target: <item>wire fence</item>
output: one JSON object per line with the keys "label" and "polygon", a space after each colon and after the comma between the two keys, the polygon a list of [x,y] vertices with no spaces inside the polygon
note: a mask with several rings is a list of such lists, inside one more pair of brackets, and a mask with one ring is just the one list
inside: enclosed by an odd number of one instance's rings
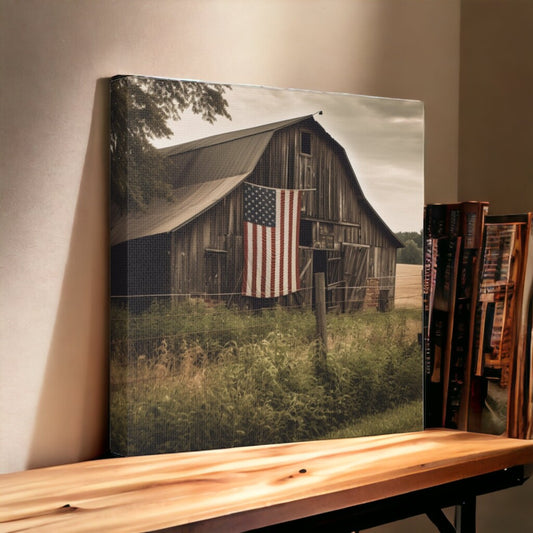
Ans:
{"label": "wire fence", "polygon": [[[138,355],[144,353],[157,351],[162,345],[175,351],[186,345],[200,344],[221,346],[245,337],[249,339],[261,338],[273,331],[291,328],[291,321],[309,324],[308,329],[313,332],[314,325],[312,286],[300,290],[300,300],[293,295],[280,305],[278,299],[261,300],[252,306],[242,305],[227,305],[230,301],[235,303],[243,298],[240,293],[196,293],[178,294],[174,293],[113,296],[110,316],[112,351],[131,352]],[[372,283],[360,286],[334,286],[327,289],[327,300],[330,313],[351,313],[367,309],[379,309],[379,302],[369,300],[369,292],[377,288],[388,294],[395,290],[394,304],[391,308],[422,308],[422,284],[420,275],[396,276],[396,284],[385,285],[376,280]]]}
{"label": "wire fence", "polygon": [[[326,287],[326,292],[334,302],[336,306],[357,305],[362,305],[366,302],[375,303],[369,296],[369,291],[381,291],[390,295],[394,294],[394,306],[401,306],[407,305],[411,307],[421,305],[422,293],[422,282],[420,274],[413,274],[395,277],[371,278],[372,283],[354,286],[348,285],[341,281]],[[313,286],[302,288],[288,296],[273,298],[264,298],[260,299],[243,296],[240,292],[217,292],[199,291],[180,293],[131,294],[121,295],[111,295],[111,302],[116,303],[124,303],[130,300],[161,301],[165,300],[177,303],[185,301],[191,302],[198,301],[217,303],[225,302],[228,306],[238,300],[248,302],[255,309],[267,309],[280,302],[287,309],[304,307],[312,302]],[[290,303],[294,299],[299,303]],[[247,312],[247,308],[240,311]],[[235,312],[239,312],[238,308]]]}

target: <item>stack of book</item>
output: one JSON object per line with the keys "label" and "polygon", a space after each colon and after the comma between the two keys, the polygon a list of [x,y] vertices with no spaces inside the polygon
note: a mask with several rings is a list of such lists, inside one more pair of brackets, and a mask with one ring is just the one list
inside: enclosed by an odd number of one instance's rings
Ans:
{"label": "stack of book", "polygon": [[532,355],[533,275],[533,250],[532,213],[504,216],[488,216],[488,202],[463,202],[452,204],[431,204],[426,206],[424,221],[424,337],[425,377],[425,426],[455,428],[463,430],[493,433],[519,438],[533,438],[533,359]]}

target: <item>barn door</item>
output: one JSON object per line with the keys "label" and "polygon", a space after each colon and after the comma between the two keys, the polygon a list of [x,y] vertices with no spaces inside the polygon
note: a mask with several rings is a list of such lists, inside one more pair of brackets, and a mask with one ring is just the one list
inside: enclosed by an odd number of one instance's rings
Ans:
{"label": "barn door", "polygon": [[[342,257],[340,252],[332,250],[313,250],[313,274],[321,272],[325,273],[326,293],[326,305],[328,310],[334,310],[343,311],[344,292],[342,289],[344,285],[344,281],[342,275]],[[314,305],[314,292],[313,294],[313,307]]]}
{"label": "barn door", "polygon": [[205,266],[206,271],[205,282],[205,290],[208,299],[217,301],[224,298],[223,297],[226,290],[226,281],[225,277],[226,271],[227,253],[223,250],[218,250],[206,249],[205,254],[206,263]]}
{"label": "barn door", "polygon": [[344,310],[345,287],[342,264],[342,252],[329,250],[327,253],[327,269],[326,276],[327,300],[328,310],[332,310],[334,309],[340,312]]}
{"label": "barn door", "polygon": [[344,277],[346,286],[345,293],[345,310],[347,311],[362,308],[365,296],[368,275],[369,253],[369,246],[349,243],[343,243],[344,261]]}

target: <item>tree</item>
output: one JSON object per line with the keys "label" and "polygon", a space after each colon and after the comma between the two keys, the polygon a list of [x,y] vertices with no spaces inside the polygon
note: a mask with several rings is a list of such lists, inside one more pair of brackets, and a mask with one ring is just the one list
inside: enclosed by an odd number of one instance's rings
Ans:
{"label": "tree", "polygon": [[418,232],[398,232],[394,235],[401,241],[404,246],[404,248],[398,250],[397,259],[397,263],[410,264],[422,264],[423,256],[423,229]]}
{"label": "tree", "polygon": [[122,211],[127,208],[131,210],[143,210],[155,196],[171,198],[171,186],[168,181],[167,162],[152,144],[152,140],[165,137],[170,138],[172,132],[168,126],[168,120],[178,120],[184,110],[190,109],[209,123],[215,122],[218,115],[231,119],[227,109],[228,103],[223,95],[228,86],[188,81],[182,81],[154,78],[126,76],[113,79],[111,86],[111,128],[110,141],[111,163],[111,201]]}
{"label": "tree", "polygon": [[418,232],[413,231],[405,232],[399,232],[395,233],[396,237],[405,245],[408,240],[413,240],[417,247],[422,249],[423,237],[423,229]]}
{"label": "tree", "polygon": [[411,238],[405,244],[405,248],[399,250],[398,262],[405,264],[422,264],[423,252]]}

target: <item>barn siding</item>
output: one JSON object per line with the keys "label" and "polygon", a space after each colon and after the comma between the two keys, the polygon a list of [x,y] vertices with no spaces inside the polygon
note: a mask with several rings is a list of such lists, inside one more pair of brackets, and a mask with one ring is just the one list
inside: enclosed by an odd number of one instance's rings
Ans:
{"label": "barn siding", "polygon": [[110,287],[111,295],[116,297],[123,296],[128,298],[124,300],[132,310],[143,310],[151,304],[153,296],[159,294],[168,294],[170,283],[170,268],[171,254],[169,254],[170,239],[168,234],[159,234],[157,235],[123,242],[111,248],[111,256],[110,260],[113,267],[111,271]]}
{"label": "barn siding", "polygon": [[221,283],[221,292],[225,293],[236,292],[240,291],[240,285],[235,289],[242,267],[243,248],[242,243],[242,188],[238,188],[227,196],[211,209],[184,227],[172,233],[171,240],[172,244],[171,285],[172,293],[179,294],[193,295],[210,293],[207,267],[209,263],[208,254],[224,254],[225,271],[225,278]]}
{"label": "barn siding", "polygon": [[[380,288],[391,287],[390,278],[395,276],[396,247],[383,230],[383,222],[365,207],[351,170],[347,165],[344,153],[332,148],[331,140],[318,132],[313,124],[304,123],[282,130],[274,135],[256,169],[248,179],[253,183],[273,187],[292,187],[300,189],[316,189],[303,194],[302,209],[302,217],[316,220],[313,230],[313,242],[325,242],[320,237],[320,231],[324,235],[329,230],[334,240],[334,249],[340,250],[343,242],[367,245],[371,247],[370,254],[373,258],[371,275],[379,279]],[[311,132],[311,156],[300,154],[299,142],[301,131]],[[331,221],[330,225],[322,221]],[[390,296],[393,297],[393,288]]]}

